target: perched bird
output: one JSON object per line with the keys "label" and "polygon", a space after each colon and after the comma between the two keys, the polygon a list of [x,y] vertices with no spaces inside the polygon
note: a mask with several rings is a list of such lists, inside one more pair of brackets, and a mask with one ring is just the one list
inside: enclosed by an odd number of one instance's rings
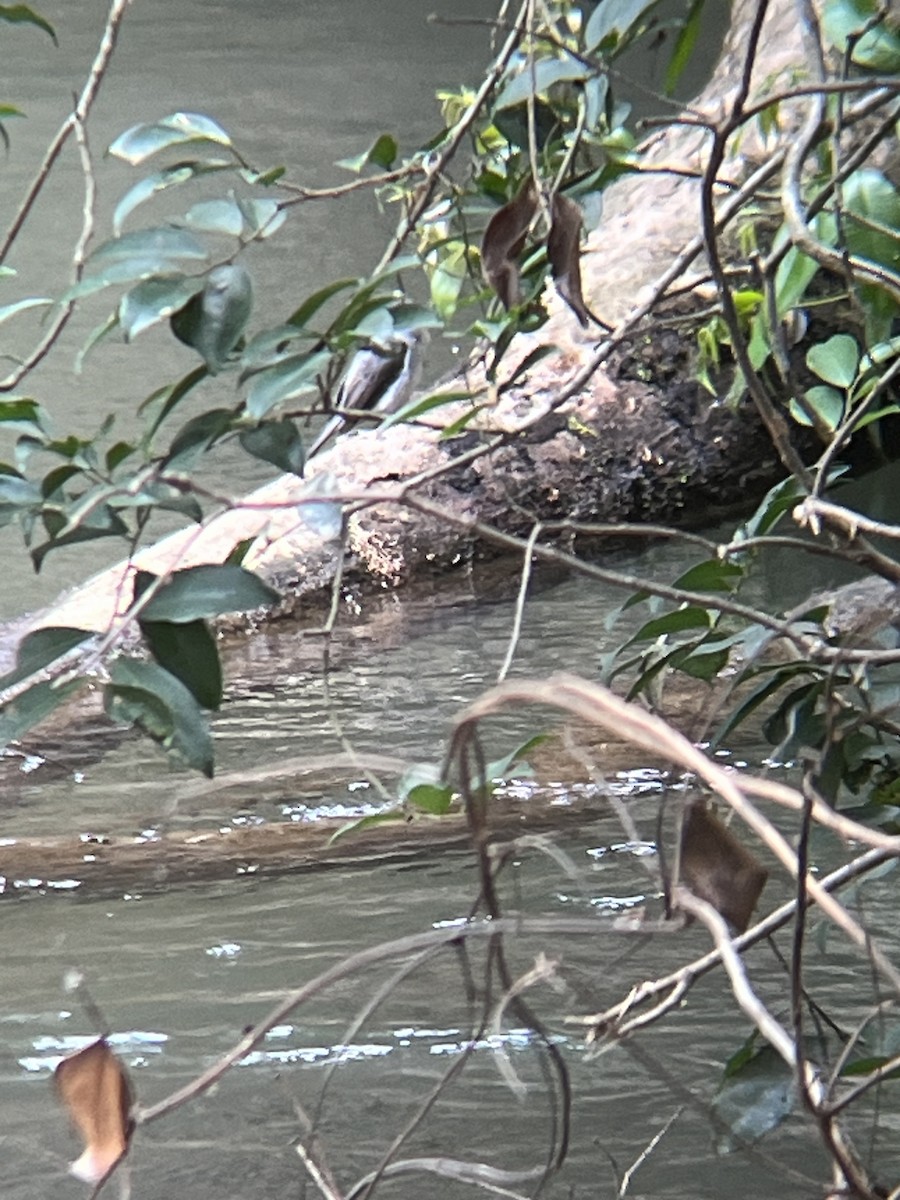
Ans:
{"label": "perched bird", "polygon": [[327,422],[306,453],[307,460],[318,452],[342,426],[353,418],[343,415],[343,410],[366,410],[386,414],[399,410],[410,398],[419,378],[424,335],[408,331],[397,331],[384,343],[372,343],[362,348],[353,356],[340,384],[334,406],[334,415]]}

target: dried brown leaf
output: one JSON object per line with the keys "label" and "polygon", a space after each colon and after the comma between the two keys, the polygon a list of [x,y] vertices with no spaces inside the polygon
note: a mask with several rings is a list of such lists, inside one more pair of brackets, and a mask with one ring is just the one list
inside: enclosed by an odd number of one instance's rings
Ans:
{"label": "dried brown leaf", "polygon": [[132,1094],[130,1083],[123,1067],[103,1037],[62,1060],[56,1069],[54,1078],[58,1096],[85,1143],[84,1153],[70,1166],[71,1173],[85,1182],[96,1184],[105,1179],[128,1150],[132,1127],[130,1113]]}
{"label": "dried brown leaf", "polygon": [[520,300],[519,274],[516,262],[524,247],[529,227],[537,209],[537,194],[533,181],[530,177],[523,185],[515,197],[497,211],[489,221],[483,236],[481,246],[481,262],[484,276],[507,310],[515,306]]}
{"label": "dried brown leaf", "polygon": [[581,250],[580,241],[582,222],[582,212],[580,206],[566,196],[557,193],[553,198],[552,209],[552,222],[547,243],[547,252],[553,277],[559,294],[571,309],[583,327],[588,326],[589,314],[583,298],[580,265]]}
{"label": "dried brown leaf", "polygon": [[681,882],[697,897],[706,901],[738,932],[746,930],[769,873],[757,859],[720,820],[701,803],[693,803],[687,810],[682,828],[680,855]]}

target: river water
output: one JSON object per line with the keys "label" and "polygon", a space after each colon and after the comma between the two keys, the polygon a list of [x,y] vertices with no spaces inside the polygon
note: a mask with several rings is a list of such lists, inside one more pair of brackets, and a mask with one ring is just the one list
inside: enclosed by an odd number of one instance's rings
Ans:
{"label": "river water", "polygon": [[[255,875],[131,889],[84,890],[77,881],[7,881],[0,930],[0,1192],[6,1200],[86,1195],[64,1170],[78,1150],[50,1093],[55,1062],[96,1030],[62,982],[69,967],[82,970],[144,1105],[155,1103],[215,1061],[289,991],[362,948],[458,922],[467,915],[478,889],[471,855],[441,851],[401,865],[339,867],[311,874]],[[371,779],[347,769],[303,778],[282,767],[347,751],[438,762],[454,715],[496,678],[510,639],[515,581],[460,576],[439,600],[410,602],[391,595],[339,629],[326,677],[320,643],[283,626],[227,652],[228,701],[214,722],[219,772],[270,769],[266,782],[197,792],[145,740],[110,738],[90,722],[7,771],[1,835],[156,833],[365,812],[381,801]],[[559,961],[556,981],[531,995],[569,1072],[575,1101],[570,1156],[547,1195],[613,1198],[625,1172],[660,1134],[626,1194],[662,1198],[816,1195],[823,1168],[815,1138],[800,1119],[789,1121],[763,1149],[774,1157],[718,1156],[708,1108],[723,1064],[748,1033],[718,977],[701,982],[687,1007],[639,1043],[595,1058],[565,1017],[596,1011],[708,946],[701,931],[639,939],[612,926],[655,894],[646,872],[664,780],[638,758],[617,764],[595,789],[597,818],[553,839],[553,851],[523,845],[503,877],[509,910],[595,920],[589,936],[509,939],[513,975],[527,971],[541,952]],[[100,222],[130,179],[123,166],[99,163],[102,148],[127,125],[181,108],[208,112],[252,149],[255,162],[289,161],[301,182],[322,186],[340,177],[331,165],[391,128],[421,140],[434,126],[434,89],[476,79],[486,57],[479,27],[425,24],[425,12],[460,15],[456,0],[268,0],[254,7],[217,0],[135,0],[91,130],[101,189]],[[396,960],[348,978],[281,1020],[257,1050],[208,1094],[139,1133],[130,1157],[134,1200],[264,1200],[313,1194],[294,1147],[335,1063],[319,1124],[325,1158],[343,1190],[376,1164],[468,1042],[481,1007],[466,994],[458,956],[446,949],[397,985],[358,1030],[350,1022],[397,967]],[[514,1016],[506,1014],[412,1136],[400,1155],[479,1159],[508,1172],[538,1167],[546,1160],[549,1122],[544,1050]],[[255,260],[269,290],[259,298],[261,319],[275,318],[315,285],[369,269],[391,224],[358,200],[310,207]],[[105,8],[99,0],[42,5],[58,29],[62,48],[7,57],[6,97],[27,110],[28,129],[13,123],[4,180],[13,195],[37,164],[39,141],[55,128],[94,51]],[[604,618],[622,595],[575,581],[545,581],[527,603],[513,674],[540,675],[562,668],[593,676],[612,637]],[[74,389],[67,363],[104,309],[101,303],[67,334],[62,355],[36,372],[33,385],[64,426],[92,428],[115,394],[125,411],[146,394],[140,367],[155,384],[160,356],[181,353],[159,332],[128,351],[110,342],[95,353]],[[71,210],[78,170],[67,161],[13,263],[38,292],[55,287],[55,246]],[[84,557],[59,555],[38,582],[15,566],[0,577],[0,614],[8,617],[36,607],[76,580]],[[548,724],[546,713],[511,716],[492,725],[490,758]],[[400,1197],[470,1194],[462,1184],[414,1174],[381,1185]],[[659,547],[619,565],[674,576],[693,559],[677,549]],[[860,963],[834,948],[827,964],[838,984],[834,1003],[851,1007]],[[762,949],[753,956],[754,979],[776,1007],[787,991],[775,957]],[[629,800],[640,837],[627,837],[608,796]],[[235,491],[262,482],[264,476],[246,464],[228,478]],[[563,813],[574,790],[545,774],[543,781]],[[484,994],[484,949],[475,948],[471,971]],[[522,778],[506,788],[525,803],[536,785]],[[466,12],[487,17],[494,3],[471,0]],[[535,1183],[508,1184],[513,1193],[532,1194]]]}

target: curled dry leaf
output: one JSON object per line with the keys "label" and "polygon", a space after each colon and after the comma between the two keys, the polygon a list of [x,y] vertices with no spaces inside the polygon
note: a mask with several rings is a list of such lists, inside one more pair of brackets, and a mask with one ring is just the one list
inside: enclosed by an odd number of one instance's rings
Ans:
{"label": "curled dry leaf", "polygon": [[519,273],[516,261],[524,247],[529,227],[537,209],[537,195],[533,180],[529,178],[520,189],[516,196],[497,211],[489,221],[483,236],[481,246],[481,262],[484,276],[507,310],[515,306],[520,300]]}
{"label": "curled dry leaf", "polygon": [[132,1130],[130,1115],[133,1093],[125,1070],[102,1037],[62,1060],[57,1067],[54,1076],[57,1094],[85,1143],[84,1152],[70,1167],[71,1173],[84,1182],[97,1184],[106,1178],[128,1149]]}
{"label": "curled dry leaf", "polygon": [[547,243],[547,252],[553,277],[559,294],[572,310],[582,327],[588,326],[589,314],[583,298],[580,265],[581,250],[580,241],[582,222],[582,213],[579,205],[567,197],[556,193],[552,203],[552,222]]}
{"label": "curled dry leaf", "polygon": [[680,852],[680,867],[681,881],[695,896],[709,902],[738,933],[746,930],[769,873],[757,859],[717,817],[700,802],[694,802],[686,811],[682,828]]}

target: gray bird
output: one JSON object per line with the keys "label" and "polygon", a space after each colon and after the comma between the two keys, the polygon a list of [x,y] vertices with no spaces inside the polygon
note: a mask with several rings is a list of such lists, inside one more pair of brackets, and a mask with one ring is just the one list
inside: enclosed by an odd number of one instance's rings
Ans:
{"label": "gray bird", "polygon": [[334,415],[327,422],[306,453],[307,460],[313,457],[344,424],[353,419],[342,415],[342,410],[365,410],[387,414],[399,410],[411,397],[420,373],[424,334],[397,330],[385,343],[372,343],[360,349],[353,357],[340,383],[334,407]]}

